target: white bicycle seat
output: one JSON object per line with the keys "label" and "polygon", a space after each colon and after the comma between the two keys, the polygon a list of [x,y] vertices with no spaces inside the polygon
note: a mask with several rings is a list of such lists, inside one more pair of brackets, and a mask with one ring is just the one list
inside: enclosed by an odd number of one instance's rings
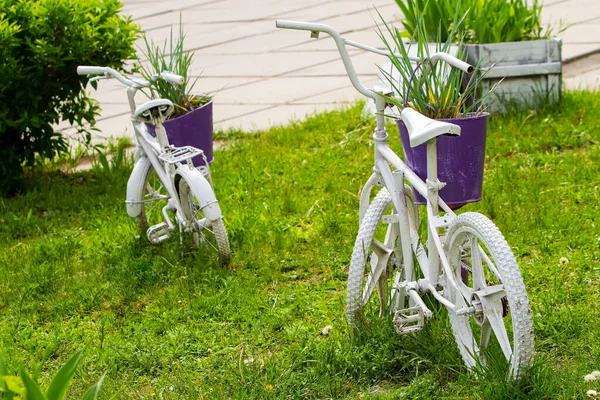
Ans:
{"label": "white bicycle seat", "polygon": [[446,122],[433,120],[421,114],[415,110],[407,107],[401,111],[401,118],[405,125],[409,135],[411,147],[415,147],[439,136],[443,135],[460,136],[461,128],[457,125]]}
{"label": "white bicycle seat", "polygon": [[161,123],[173,113],[174,109],[174,105],[170,100],[166,99],[156,99],[147,102],[136,109],[134,113],[136,120],[143,122],[150,123],[154,124],[159,122]]}

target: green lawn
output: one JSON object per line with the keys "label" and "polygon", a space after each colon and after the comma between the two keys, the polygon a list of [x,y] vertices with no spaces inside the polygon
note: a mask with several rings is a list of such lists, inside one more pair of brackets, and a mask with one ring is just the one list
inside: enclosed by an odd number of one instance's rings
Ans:
{"label": "green lawn", "polygon": [[[361,335],[351,335],[344,316],[347,269],[358,224],[358,195],[372,168],[371,124],[360,120],[360,105],[344,111],[316,115],[303,122],[252,135],[228,133],[228,145],[216,153],[212,171],[234,253],[229,269],[219,267],[215,258],[181,247],[177,238],[155,247],[138,238],[134,221],[126,215],[124,201],[130,164],[72,174],[46,172],[31,182],[31,192],[17,198],[0,199],[0,353],[12,374],[22,365],[31,371],[44,360],[39,377],[43,383],[77,350],[85,348],[85,357],[72,383],[72,396],[79,394],[107,373],[101,397],[141,399],[286,398],[351,398],[562,399],[583,398],[588,389],[600,389],[600,385],[584,383],[583,376],[600,367],[600,210],[600,93],[567,92],[562,106],[533,115],[519,114],[490,121],[483,201],[464,208],[485,213],[499,226],[517,256],[533,308],[537,355],[535,367],[521,385],[505,384],[500,373],[489,370],[478,380],[463,368],[444,310],[436,306],[436,318],[415,336],[396,336],[389,320],[374,324]],[[396,130],[390,130],[391,145],[401,152]],[[333,327],[327,336],[319,334],[328,324]]]}

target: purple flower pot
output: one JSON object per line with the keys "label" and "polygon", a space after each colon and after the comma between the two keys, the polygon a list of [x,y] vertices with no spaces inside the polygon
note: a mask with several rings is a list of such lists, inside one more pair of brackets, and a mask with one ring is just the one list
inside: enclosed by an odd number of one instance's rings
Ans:
{"label": "purple flower pot", "polygon": [[[209,165],[214,161],[213,152],[213,101],[211,100],[206,104],[186,114],[176,118],[165,121],[164,125],[169,141],[169,143],[177,147],[190,146],[203,150]],[[205,164],[202,156],[198,156],[192,159],[194,166],[198,167]],[[151,135],[155,136],[155,130],[153,125],[146,124],[148,131]]]}
{"label": "purple flower pot", "polygon": [[[467,203],[480,201],[482,197],[482,190],[485,154],[485,149],[488,113],[483,113],[477,116],[470,116],[466,118],[448,119],[441,120],[461,126],[461,136],[440,136],[437,141],[437,151],[438,173],[439,180],[446,183],[445,187],[439,192],[440,196],[447,204],[457,208]],[[427,176],[427,160],[426,143],[413,148],[410,147],[408,133],[404,124],[401,120],[397,120],[401,140],[404,151],[406,163],[424,182]],[[426,204],[425,199],[415,191],[416,203],[421,205]]]}

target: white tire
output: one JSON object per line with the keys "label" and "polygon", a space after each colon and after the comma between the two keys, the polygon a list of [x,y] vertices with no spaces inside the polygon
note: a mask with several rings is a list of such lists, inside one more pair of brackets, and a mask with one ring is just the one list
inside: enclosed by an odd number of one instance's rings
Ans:
{"label": "white tire", "polygon": [[141,202],[141,211],[136,218],[136,223],[142,237],[146,237],[146,231],[151,226],[164,222],[164,218],[162,214],[162,210],[168,203],[170,196],[152,165],[148,161],[147,167],[143,173],[141,182],[143,186],[141,192],[142,196],[140,200]]}
{"label": "white tire", "polygon": [[477,311],[475,315],[460,316],[449,310],[450,323],[463,360],[470,370],[478,364],[485,366],[497,362],[508,363],[512,378],[518,378],[524,369],[532,364],[534,352],[533,326],[530,306],[524,283],[515,258],[503,235],[489,219],[479,213],[467,212],[456,217],[448,228],[444,246],[458,288],[453,288],[445,278],[444,296],[457,305],[457,309],[473,306]]}
{"label": "white tire", "polygon": [[182,212],[186,225],[185,230],[190,233],[196,246],[203,244],[208,251],[212,250],[217,252],[220,260],[223,265],[228,265],[230,261],[230,246],[224,224],[222,218],[212,220],[208,220],[203,214],[200,202],[193,193],[194,192],[184,177],[179,180],[178,186],[178,190]]}
{"label": "white tire", "polygon": [[[346,311],[349,322],[352,327],[357,328],[363,327],[371,313],[381,317],[387,312],[392,312],[404,308],[405,300],[405,293],[393,284],[405,281],[404,272],[401,267],[402,263],[402,248],[400,238],[400,227],[397,219],[393,219],[386,228],[382,220],[386,214],[395,214],[388,189],[382,188],[367,209],[358,232],[350,263],[347,290],[347,300]],[[418,228],[418,210],[412,197],[412,190],[405,186],[405,195],[409,219],[414,228]],[[376,291],[378,296],[372,296]]]}

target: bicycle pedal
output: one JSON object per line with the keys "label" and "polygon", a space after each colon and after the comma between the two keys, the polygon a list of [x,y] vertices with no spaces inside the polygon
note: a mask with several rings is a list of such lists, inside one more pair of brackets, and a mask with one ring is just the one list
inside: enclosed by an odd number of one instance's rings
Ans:
{"label": "bicycle pedal", "polygon": [[416,306],[396,311],[393,318],[393,324],[397,333],[400,334],[407,334],[417,332],[421,330],[423,326],[424,322],[424,316],[423,311],[420,307]]}
{"label": "bicycle pedal", "polygon": [[159,244],[170,238],[170,233],[169,226],[164,222],[163,222],[148,228],[146,233],[149,241],[153,244]]}

